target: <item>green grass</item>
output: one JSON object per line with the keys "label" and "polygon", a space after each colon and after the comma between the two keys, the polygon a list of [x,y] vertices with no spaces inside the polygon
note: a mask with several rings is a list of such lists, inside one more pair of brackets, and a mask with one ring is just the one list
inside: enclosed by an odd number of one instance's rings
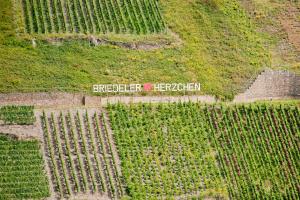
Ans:
{"label": "green grass", "polygon": [[19,141],[8,136],[0,135],[0,199],[4,200],[19,199],[39,199],[44,198],[50,196],[49,192],[48,183],[44,170],[44,164],[42,156],[40,150],[40,146],[38,141]]}
{"label": "green grass", "polygon": [[288,10],[293,7],[300,7],[300,1],[272,0],[255,0],[249,1],[245,0],[241,0],[243,6],[249,14],[253,21],[255,23],[259,30],[269,33],[268,38],[265,45],[270,49],[271,59],[271,68],[278,69],[291,68],[289,69],[299,74],[300,74],[300,66],[299,51],[287,39],[287,35],[286,31],[282,29],[281,20],[287,16],[290,11]]}
{"label": "green grass", "polygon": [[299,140],[300,110],[296,102],[288,104],[263,104],[265,103],[238,105],[205,105],[197,103],[147,104],[124,105],[120,104],[108,106],[111,122],[117,147],[121,161],[122,171],[128,194],[133,199],[143,199],[147,198],[158,199],[165,197],[172,199],[179,195],[188,195],[202,198],[213,198],[220,197],[234,199],[299,199],[298,189],[300,172],[299,167]]}
{"label": "green grass", "polygon": [[24,125],[33,125],[36,120],[36,119],[34,115],[33,106],[2,106],[4,107],[0,107],[0,120],[1,120],[5,123],[3,124],[8,124],[13,125],[11,124]]}
{"label": "green grass", "polygon": [[124,49],[113,46],[106,46],[90,47],[88,43],[82,40],[66,41],[59,45],[52,45],[46,42],[38,41],[37,48],[32,48],[30,42],[17,36],[14,30],[15,26],[10,1],[1,0],[0,16],[0,92],[23,92],[56,91],[81,92],[91,93],[93,84],[108,83],[119,83],[168,82],[202,82],[202,93],[215,95],[219,97],[231,98],[237,93],[263,68],[270,66],[270,55],[268,49],[263,47],[267,38],[265,34],[257,33],[255,25],[237,1],[219,0],[212,4],[204,3],[208,1],[190,1],[172,0],[160,1],[160,5],[165,22],[172,32],[176,33],[182,40],[183,44],[176,47],[149,51]]}

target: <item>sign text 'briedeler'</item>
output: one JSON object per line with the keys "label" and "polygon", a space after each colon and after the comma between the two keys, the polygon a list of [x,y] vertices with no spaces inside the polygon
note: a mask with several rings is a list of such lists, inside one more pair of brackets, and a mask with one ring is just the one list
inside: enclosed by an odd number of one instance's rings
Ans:
{"label": "sign text 'briedeler'", "polygon": [[189,91],[191,92],[196,91],[200,91],[200,83],[156,83],[154,84],[150,83],[147,83],[143,84],[105,84],[93,85],[93,92],[98,93],[125,93],[146,92],[166,92]]}

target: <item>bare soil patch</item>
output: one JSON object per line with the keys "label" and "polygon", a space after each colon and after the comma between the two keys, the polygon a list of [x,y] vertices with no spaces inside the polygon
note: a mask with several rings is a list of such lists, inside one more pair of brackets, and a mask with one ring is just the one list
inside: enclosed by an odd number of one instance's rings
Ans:
{"label": "bare soil patch", "polygon": [[286,13],[285,11],[280,17],[280,22],[284,30],[287,34],[288,38],[288,41],[295,46],[295,47],[300,53],[300,4],[297,6],[293,6],[289,4],[286,9]]}

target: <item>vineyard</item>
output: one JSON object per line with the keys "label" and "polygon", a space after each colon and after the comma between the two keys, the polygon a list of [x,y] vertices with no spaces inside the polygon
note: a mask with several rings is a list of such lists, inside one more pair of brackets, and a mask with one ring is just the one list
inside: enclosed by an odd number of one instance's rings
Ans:
{"label": "vineyard", "polygon": [[224,176],[228,185],[229,192],[234,199],[300,199],[300,156],[300,109],[295,107],[269,106],[264,105],[258,106],[246,106],[223,108],[218,109],[216,108],[205,109],[205,113],[209,114],[210,127],[209,131],[213,137],[212,141],[218,151],[218,155]]}
{"label": "vineyard", "polygon": [[[53,111],[43,111],[37,120],[41,125],[41,146],[37,140],[20,141],[4,135],[0,136],[0,199],[39,199],[50,196],[60,199],[76,198],[81,195],[96,195],[92,198],[120,199],[127,196],[133,199],[277,199],[300,199],[300,138],[300,109],[294,104],[255,104],[233,105],[218,104],[210,105],[190,103],[149,104],[111,104],[105,109],[85,109]],[[7,121],[15,123],[19,116],[33,116],[33,107],[4,106],[0,109],[7,117],[11,113],[16,119]],[[44,151],[45,162],[44,163],[40,148]],[[48,182],[44,172],[48,172]]]}
{"label": "vineyard", "polygon": [[34,109],[33,106],[2,106],[4,107],[0,107],[0,121],[2,120],[4,124],[9,125],[15,124],[20,125],[31,125],[36,121],[33,110]]}
{"label": "vineyard", "polygon": [[0,135],[0,200],[23,199],[39,199],[44,198],[49,196],[49,190],[46,176],[44,170],[44,164],[42,155],[40,151],[40,146],[38,141],[19,141],[15,139],[8,136]]}
{"label": "vineyard", "polygon": [[211,147],[205,125],[205,118],[203,112],[195,112],[197,109],[197,105],[174,104],[166,105],[162,104],[158,105],[134,105],[130,106],[118,105],[112,105],[109,109],[111,122],[119,152],[120,159],[122,160],[122,172],[129,191],[129,195],[136,199],[160,199],[164,197],[170,198],[185,195],[191,197],[196,196],[209,197],[221,197],[225,198],[228,196],[227,189],[217,162],[214,149]]}
{"label": "vineyard", "polygon": [[89,113],[86,111],[78,111],[76,112],[44,113],[41,117],[41,121],[44,137],[45,150],[47,158],[47,164],[51,172],[51,182],[53,183],[54,191],[59,198],[67,198],[79,194],[93,194],[106,195],[113,199],[123,196],[124,191],[120,172],[117,167],[117,156],[113,150],[113,142],[108,130],[105,118],[103,113],[95,111]]}
{"label": "vineyard", "polygon": [[118,34],[143,34],[160,33],[165,30],[165,26],[157,0],[73,0],[22,0],[18,2],[22,4],[23,16],[27,34],[34,34],[69,33],[98,34],[115,33]]}
{"label": "vineyard", "polygon": [[144,104],[126,106],[121,104],[110,105],[108,109],[111,122],[122,165],[122,171],[129,195],[136,199],[155,199],[181,197],[222,198],[243,199],[299,199],[300,189],[299,172],[299,161],[300,109],[294,106],[267,105],[227,106],[215,105],[215,106],[191,103],[178,103],[174,104],[160,104],[156,105]]}

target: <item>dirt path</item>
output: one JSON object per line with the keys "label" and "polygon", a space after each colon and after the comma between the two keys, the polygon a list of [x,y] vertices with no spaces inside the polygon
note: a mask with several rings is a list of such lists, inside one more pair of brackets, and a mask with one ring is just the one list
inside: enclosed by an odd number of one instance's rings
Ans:
{"label": "dirt path", "polygon": [[297,50],[300,51],[300,4],[297,6],[293,6],[291,5],[287,7],[287,11],[280,17],[280,22],[285,32],[287,33],[289,42],[294,45]]}
{"label": "dirt path", "polygon": [[37,108],[44,107],[44,108],[51,107],[55,107],[59,108],[64,107],[74,107],[83,105],[83,102],[82,102],[84,95],[80,94],[62,93],[56,93],[50,92],[48,93],[18,93],[0,94],[0,106],[7,105],[33,105]]}
{"label": "dirt path", "polygon": [[44,108],[62,109],[69,108],[84,107],[88,108],[105,106],[109,103],[113,104],[118,102],[127,104],[132,103],[156,103],[185,102],[189,101],[194,102],[199,102],[212,103],[217,102],[215,98],[211,96],[114,96],[108,97],[90,96],[86,96],[82,94],[60,93],[12,93],[10,94],[0,94],[0,106],[7,105],[33,105],[37,108]]}
{"label": "dirt path", "polygon": [[28,139],[39,138],[40,131],[39,130],[37,126],[37,124],[33,125],[26,126],[18,125],[0,125],[0,133],[6,134],[10,134],[16,136],[17,136],[18,139]]}

